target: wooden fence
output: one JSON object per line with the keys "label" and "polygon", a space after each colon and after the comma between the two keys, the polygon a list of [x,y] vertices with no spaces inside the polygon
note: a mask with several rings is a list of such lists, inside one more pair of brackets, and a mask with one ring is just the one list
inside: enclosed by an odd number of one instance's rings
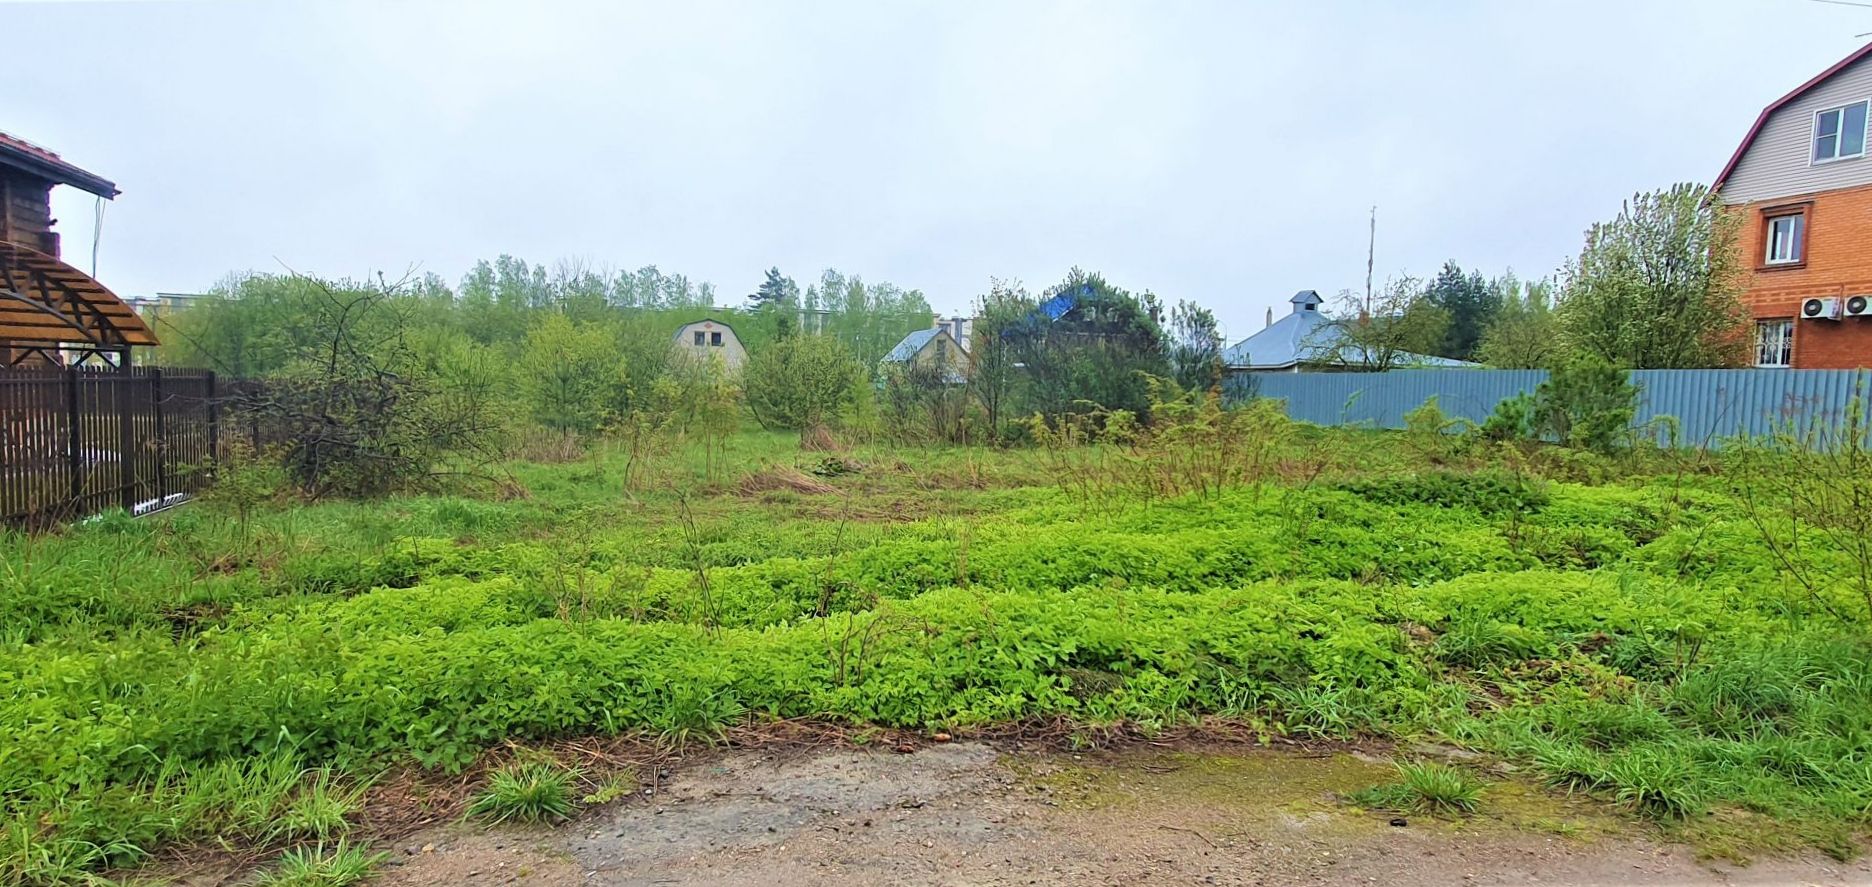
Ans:
{"label": "wooden fence", "polygon": [[220,413],[214,373],[206,371],[136,367],[128,368],[28,368],[0,370],[0,523],[44,525],[96,514],[115,506],[140,514],[182,501],[203,487],[218,453]]}

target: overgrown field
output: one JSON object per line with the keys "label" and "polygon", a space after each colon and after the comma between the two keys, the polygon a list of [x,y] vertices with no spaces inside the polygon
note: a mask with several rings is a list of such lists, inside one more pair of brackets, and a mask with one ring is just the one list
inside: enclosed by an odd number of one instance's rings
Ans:
{"label": "overgrown field", "polygon": [[622,456],[513,467],[522,496],[266,507],[246,518],[203,504],[145,521],[112,516],[47,538],[6,537],[0,563],[0,882],[62,883],[135,861],[164,843],[207,839],[280,846],[337,840],[355,817],[359,780],[399,763],[458,769],[500,741],[637,731],[699,741],[742,719],[809,717],[954,732],[1029,719],[1068,718],[1090,739],[1112,725],[1156,731],[1214,715],[1274,736],[1434,738],[1498,754],[1561,789],[1588,792],[1698,838],[1745,850],[1811,846],[1849,855],[1872,814],[1872,659],[1864,600],[1786,577],[1724,476],[1706,464],[1477,455],[1438,468],[1402,434],[1310,431],[1271,454],[1261,479],[1172,484],[1126,457],[1104,449],[797,452],[791,438],[742,434],[710,462],[711,481],[678,464],[664,490],[626,494]]}

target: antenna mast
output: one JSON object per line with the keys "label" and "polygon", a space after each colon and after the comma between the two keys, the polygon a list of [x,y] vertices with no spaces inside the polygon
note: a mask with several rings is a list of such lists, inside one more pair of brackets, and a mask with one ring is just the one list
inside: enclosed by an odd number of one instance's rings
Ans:
{"label": "antenna mast", "polygon": [[1369,317],[1371,308],[1373,293],[1373,273],[1375,261],[1375,223],[1376,206],[1371,207],[1368,246],[1368,256],[1364,314]]}

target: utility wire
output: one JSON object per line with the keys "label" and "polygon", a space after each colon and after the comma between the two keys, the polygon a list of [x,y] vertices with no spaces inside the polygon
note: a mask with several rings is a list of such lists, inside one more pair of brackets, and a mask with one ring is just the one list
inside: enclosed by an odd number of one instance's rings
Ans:
{"label": "utility wire", "polygon": [[96,279],[98,268],[99,243],[101,236],[105,206],[104,198],[97,196],[94,200],[94,225],[93,240],[91,246],[91,276]]}

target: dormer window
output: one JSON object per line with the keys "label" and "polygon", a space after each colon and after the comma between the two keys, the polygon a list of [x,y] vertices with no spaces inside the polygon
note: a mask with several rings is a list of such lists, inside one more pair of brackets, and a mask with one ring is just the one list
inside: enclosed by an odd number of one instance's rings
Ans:
{"label": "dormer window", "polygon": [[1869,103],[1862,101],[1818,112],[1814,118],[1812,155],[1814,164],[1864,156]]}

